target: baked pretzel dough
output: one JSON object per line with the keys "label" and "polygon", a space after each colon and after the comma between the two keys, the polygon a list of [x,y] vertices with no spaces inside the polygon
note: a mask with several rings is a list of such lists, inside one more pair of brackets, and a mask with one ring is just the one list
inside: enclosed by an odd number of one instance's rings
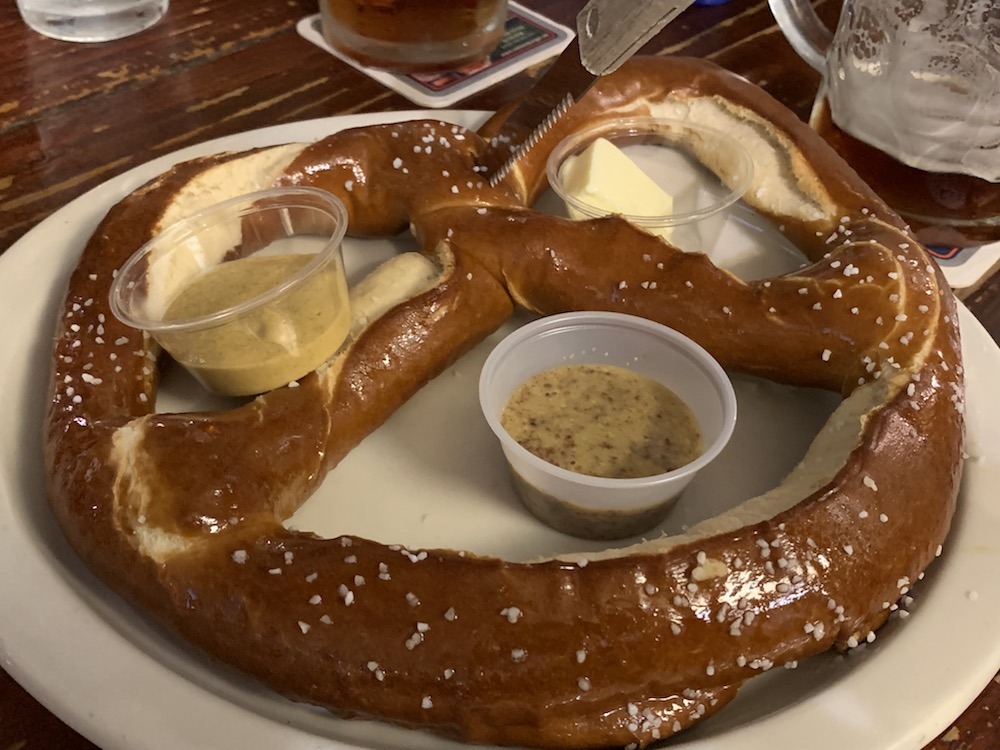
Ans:
{"label": "baked pretzel dough", "polygon": [[[490,189],[480,167],[495,120],[476,133],[443,123],[420,121],[343,131],[318,142],[227,154],[180,164],[115,205],[87,245],[70,282],[55,340],[44,448],[51,506],[77,552],[114,590],[220,661],[235,666],[282,694],[349,716],[371,717],[471,741],[568,748],[645,745],[682,730],[724,706],[743,682],[765,670],[868,638],[941,549],[955,508],[963,455],[963,382],[955,301],[939,272],[897,217],[803,124],[758,88],[703,61],[637,58],[593,88],[500,186]],[[650,317],[694,337],[728,368],[788,383],[833,389],[846,396],[801,463],[779,487],[687,532],[596,555],[516,563],[450,550],[412,550],[350,535],[326,540],[281,525],[346,453],[419,388],[506,320],[517,304],[542,314],[600,308]],[[275,184],[318,185],[345,200],[355,234],[392,234],[411,226],[424,252],[377,272],[400,283],[390,290],[372,280],[355,290],[355,326],[346,346],[315,373],[224,413],[155,414],[158,351],[150,339],[114,320],[106,302],[112,274],[142,243],[175,218],[220,198]],[[602,118],[650,112],[727,130],[752,150],[757,172],[745,202],[776,223],[805,253],[811,263],[793,274],[748,283],[617,218],[574,223],[526,209],[544,187],[544,155],[566,133]]]}

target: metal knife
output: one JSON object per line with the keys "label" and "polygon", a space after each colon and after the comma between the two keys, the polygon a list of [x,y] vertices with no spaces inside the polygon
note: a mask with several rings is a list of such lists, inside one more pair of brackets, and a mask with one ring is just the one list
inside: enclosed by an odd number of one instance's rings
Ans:
{"label": "metal knife", "polygon": [[[503,123],[493,141],[495,154],[510,154],[490,177],[490,184],[495,185],[507,175],[514,164],[530,150],[575,101],[579,100],[600,76],[613,72],[695,0],[590,0],[577,16],[577,35]],[[494,156],[497,161],[504,156]]]}

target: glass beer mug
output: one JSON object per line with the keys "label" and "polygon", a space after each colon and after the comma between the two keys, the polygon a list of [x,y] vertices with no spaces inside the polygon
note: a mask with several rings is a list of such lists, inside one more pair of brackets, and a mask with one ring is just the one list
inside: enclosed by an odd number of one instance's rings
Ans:
{"label": "glass beer mug", "polygon": [[507,0],[320,0],[321,23],[325,38],[334,48],[364,65],[401,73],[452,70],[465,65],[482,63],[499,43],[504,33],[507,14]]}
{"label": "glass beer mug", "polygon": [[818,18],[809,0],[768,0],[779,27],[802,58],[823,75],[823,87],[810,122],[896,211],[926,233],[921,239],[932,244],[967,244],[1000,238],[1000,4],[995,0],[845,0],[836,30],[832,35]]}

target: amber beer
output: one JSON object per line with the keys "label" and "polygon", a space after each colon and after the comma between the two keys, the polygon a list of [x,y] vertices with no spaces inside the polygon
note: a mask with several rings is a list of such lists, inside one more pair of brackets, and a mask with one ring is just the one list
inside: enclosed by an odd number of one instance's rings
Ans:
{"label": "amber beer", "polygon": [[923,244],[964,247],[1000,240],[1000,185],[970,175],[924,171],[904,164],[876,148],[853,137],[838,127],[832,120],[826,99],[822,99],[816,104],[809,123],[883,200],[909,223]]}
{"label": "amber beer", "polygon": [[367,66],[403,72],[432,71],[453,69],[486,59],[502,38],[507,13],[507,0],[320,0],[323,34],[335,49]]}

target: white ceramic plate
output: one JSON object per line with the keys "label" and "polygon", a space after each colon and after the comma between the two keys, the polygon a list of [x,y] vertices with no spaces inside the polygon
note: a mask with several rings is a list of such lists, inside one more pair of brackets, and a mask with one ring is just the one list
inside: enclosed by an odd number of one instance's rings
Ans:
{"label": "white ceramic plate", "polygon": [[[417,116],[397,113],[311,121],[228,137],[155,160],[90,191],[32,230],[0,259],[0,444],[0,655],[2,666],[62,719],[107,750],[279,748],[438,748],[448,745],[438,738],[373,722],[345,722],[278,697],[223,667],[219,667],[143,618],[96,580],[68,548],[46,505],[40,448],[51,335],[64,285],[87,236],[111,204],[175,161],[204,153],[316,138],[340,128]],[[916,590],[910,618],[894,618],[874,642],[845,656],[827,655],[804,662],[795,670],[775,670],[754,680],[729,707],[701,727],[678,738],[672,746],[717,750],[776,748],[916,750],[943,730],[971,702],[1000,666],[1000,584],[1000,509],[993,500],[1000,481],[1000,447],[990,439],[990,426],[1000,424],[1000,398],[988,384],[1000,365],[1000,350],[964,307],[961,314],[969,384],[969,454],[959,512],[944,554]],[[427,387],[344,461],[290,523],[327,534],[350,532],[414,547],[453,546],[520,559],[589,546],[540,527],[520,508],[509,489],[500,452],[477,408],[476,383],[480,366],[500,332]],[[739,427],[728,449],[692,486],[664,527],[672,532],[776,484],[796,461],[837,401],[828,394],[738,377]],[[746,211],[724,228],[718,262],[745,276],[767,276],[794,267],[801,261],[777,234]],[[168,373],[158,405],[162,410],[211,406],[186,377]],[[349,273],[355,277],[408,240],[353,243],[347,249]],[[482,115],[465,111],[429,114],[472,126]]]}

